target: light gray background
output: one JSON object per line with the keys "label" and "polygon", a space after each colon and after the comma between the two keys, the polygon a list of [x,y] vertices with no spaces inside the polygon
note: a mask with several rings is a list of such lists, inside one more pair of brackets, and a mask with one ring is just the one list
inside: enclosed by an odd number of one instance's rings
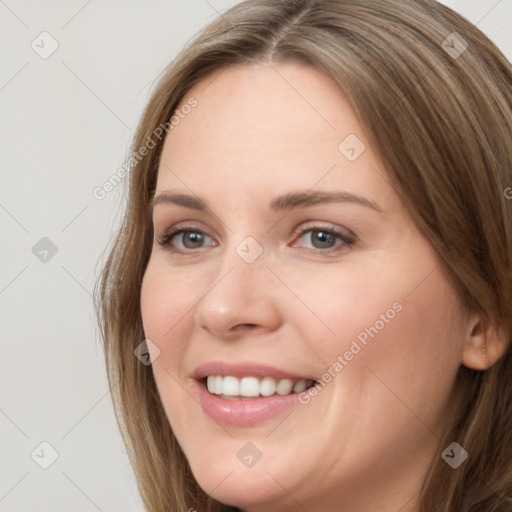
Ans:
{"label": "light gray background", "polygon": [[[202,27],[237,0],[154,0],[150,1],[94,0],[50,1],[0,0],[1,67],[0,78],[1,181],[0,186],[1,257],[0,278],[1,343],[0,418],[0,510],[7,512],[130,512],[143,510],[129,463],[114,419],[90,294],[99,271],[98,262],[118,220],[122,186],[100,201],[91,194],[124,164],[128,145],[153,82],[177,51]],[[444,2],[472,20],[500,46],[508,59],[512,60],[512,0],[454,0]],[[45,60],[31,48],[32,40],[42,50],[50,48],[50,40],[38,36],[45,30],[58,42],[58,49]],[[32,248],[45,236],[57,247],[57,254],[33,253]],[[47,470],[37,464],[51,461],[51,449],[39,443],[48,442],[60,455]]]}

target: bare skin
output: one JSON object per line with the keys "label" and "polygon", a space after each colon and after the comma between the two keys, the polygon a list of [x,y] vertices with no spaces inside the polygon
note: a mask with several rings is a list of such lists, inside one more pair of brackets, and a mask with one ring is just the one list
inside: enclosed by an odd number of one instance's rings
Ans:
{"label": "bare skin", "polygon": [[[186,97],[196,97],[198,104],[166,138],[158,175],[157,196],[170,191],[201,198],[209,208],[203,211],[165,202],[155,205],[153,218],[156,241],[172,226],[184,227],[193,234],[177,234],[163,246],[155,243],[142,286],[142,312],[145,334],[161,351],[152,368],[169,421],[201,487],[220,501],[253,512],[296,510],[331,512],[416,512],[417,496],[430,461],[440,453],[439,438],[454,416],[461,396],[455,375],[462,364],[480,369],[497,357],[498,351],[488,346],[487,360],[481,360],[482,338],[478,316],[463,311],[436,251],[418,229],[387,179],[386,171],[340,89],[321,73],[293,63],[231,67],[193,88]],[[332,379],[305,405],[300,404],[251,426],[224,425],[211,418],[198,403],[193,372],[200,364],[218,360],[230,363],[260,363],[320,379],[330,367]],[[295,192],[344,192],[373,202],[376,208],[358,201],[323,202],[286,211],[274,211],[268,206],[275,197]],[[263,456],[251,469],[242,464],[236,454],[248,442],[252,442]],[[353,133],[367,148],[352,162],[353,152],[341,152],[338,145]],[[263,252],[250,264],[236,250],[250,236]],[[354,349],[353,341],[372,326],[379,332]],[[339,356],[346,362],[338,372],[332,368]],[[253,241],[248,251],[258,250]],[[350,244],[336,233],[353,240]]]}

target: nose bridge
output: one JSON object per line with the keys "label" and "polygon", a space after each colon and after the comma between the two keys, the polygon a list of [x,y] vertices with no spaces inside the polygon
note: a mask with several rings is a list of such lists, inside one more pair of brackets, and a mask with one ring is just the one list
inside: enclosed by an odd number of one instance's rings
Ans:
{"label": "nose bridge", "polygon": [[219,259],[219,263],[205,294],[199,302],[196,309],[195,318],[196,324],[219,337],[230,337],[237,325],[249,325],[267,329],[274,329],[278,322],[278,306],[268,286],[270,272],[266,266],[267,260],[267,254],[262,244],[253,237],[248,236],[242,239],[240,243],[229,246]]}
{"label": "nose bridge", "polygon": [[258,301],[258,297],[264,294],[265,283],[268,279],[269,271],[266,266],[268,253],[260,243],[253,237],[249,236],[242,239],[241,243],[230,244],[220,258],[219,265],[211,286],[210,297],[215,297],[219,304],[223,303],[230,304],[230,308],[234,309],[236,305],[243,307],[249,306]]}
{"label": "nose bridge", "polygon": [[266,267],[270,253],[269,247],[264,247],[263,233],[253,236],[248,234],[247,224],[239,225],[239,229],[230,232],[225,243],[225,248],[219,260],[218,275],[219,279],[228,272],[234,284],[238,281],[242,287],[246,289],[253,286],[252,281],[255,280],[262,283],[269,271]]}

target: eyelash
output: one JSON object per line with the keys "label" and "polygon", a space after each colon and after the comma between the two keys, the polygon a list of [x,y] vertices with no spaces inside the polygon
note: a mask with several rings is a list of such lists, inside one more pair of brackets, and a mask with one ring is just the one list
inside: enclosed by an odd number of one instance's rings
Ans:
{"label": "eyelash", "polygon": [[[355,237],[343,233],[332,227],[321,226],[317,225],[298,229],[294,232],[294,236],[300,238],[307,233],[316,231],[334,235],[344,243],[340,247],[324,249],[314,249],[306,248],[305,250],[311,253],[338,253],[344,248],[353,246],[355,242]],[[193,225],[180,225],[182,226],[172,228],[165,232],[157,241],[159,245],[173,253],[179,253],[183,254],[192,253],[202,248],[194,249],[189,249],[183,250],[172,247],[171,242],[174,237],[181,234],[196,233],[210,237],[207,233]]]}

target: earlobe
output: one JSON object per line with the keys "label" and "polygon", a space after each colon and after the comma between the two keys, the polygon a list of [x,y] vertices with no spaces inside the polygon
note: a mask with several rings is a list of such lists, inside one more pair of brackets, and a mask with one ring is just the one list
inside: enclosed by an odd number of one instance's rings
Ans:
{"label": "earlobe", "polygon": [[462,358],[462,364],[470,369],[479,370],[486,370],[493,366],[505,353],[507,345],[505,334],[495,327],[486,316],[480,315],[471,318],[471,320],[468,324],[468,333],[464,342]]}

